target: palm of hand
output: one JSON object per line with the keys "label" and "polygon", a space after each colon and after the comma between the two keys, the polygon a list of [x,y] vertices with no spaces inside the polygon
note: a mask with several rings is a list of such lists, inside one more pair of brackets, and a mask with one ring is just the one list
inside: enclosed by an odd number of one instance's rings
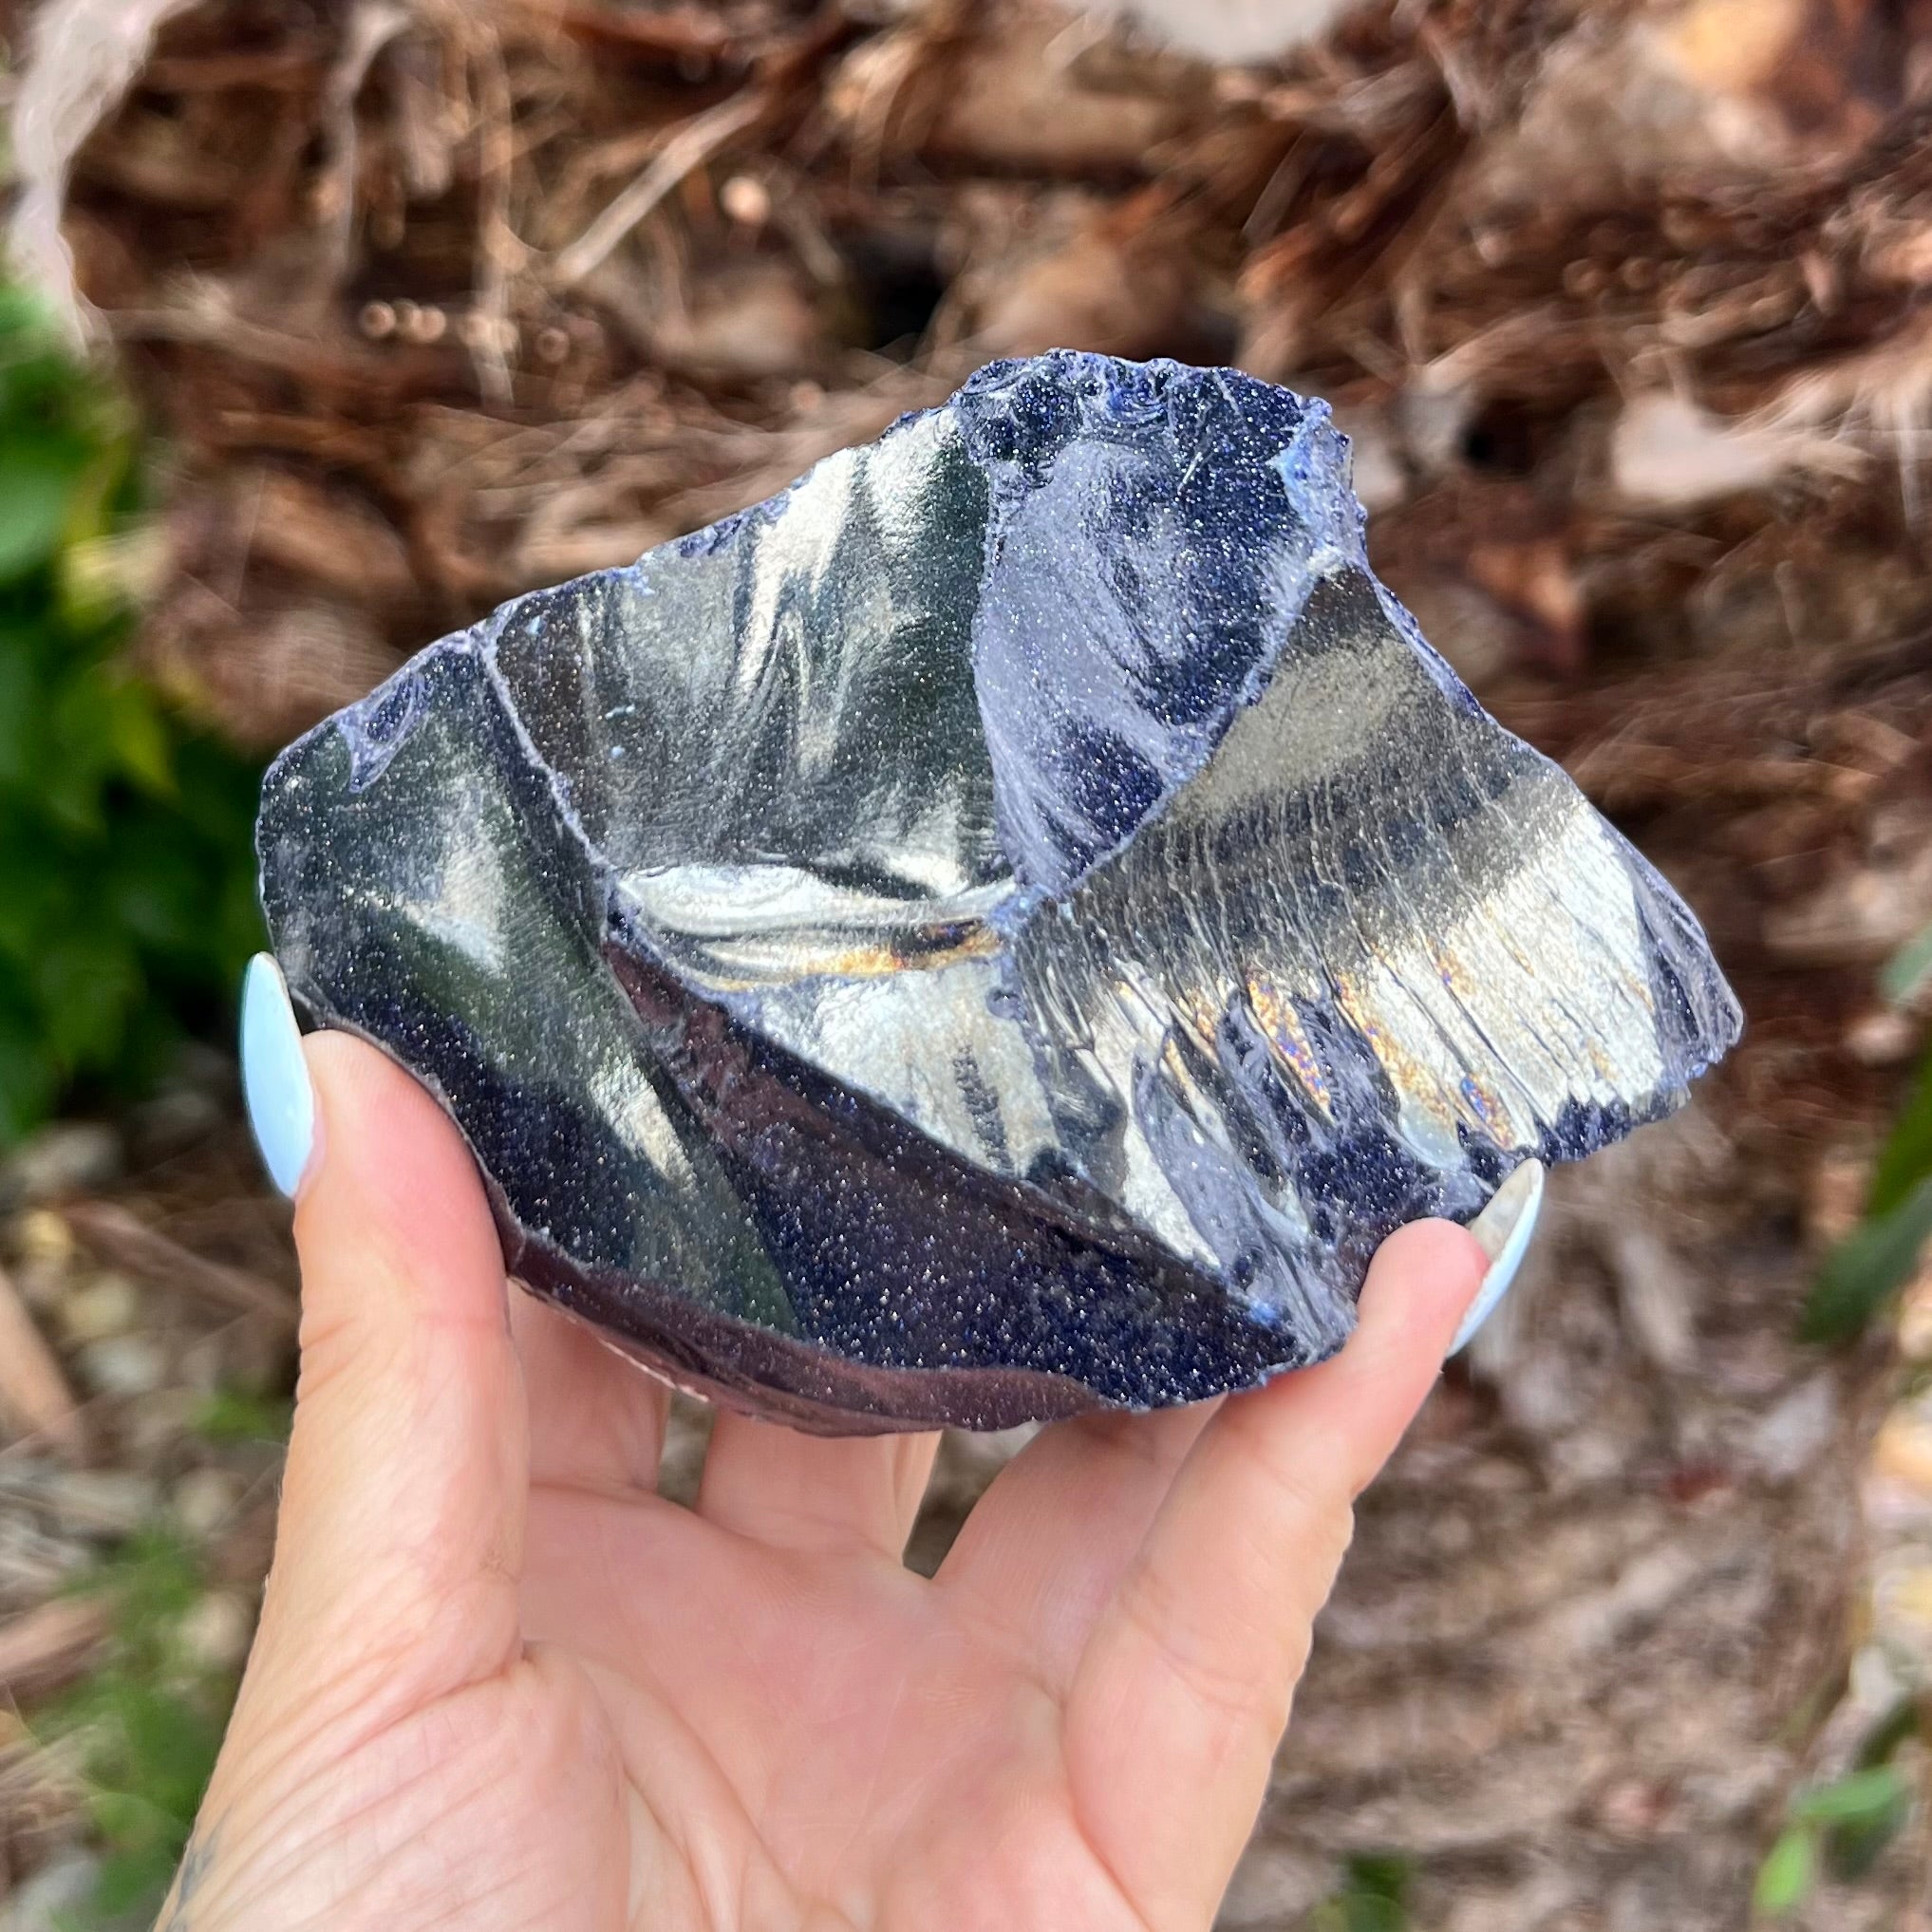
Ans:
{"label": "palm of hand", "polygon": [[[899,1558],[931,1458],[931,1438],[828,1444],[733,1417],[721,1418],[696,1513],[648,1495],[552,1481],[533,1492],[525,1633],[581,1672],[610,1738],[625,1805],[619,1862],[653,1926],[1103,1927],[1205,1923],[1242,1830],[1195,1837],[1182,1872],[1140,1870],[1128,1820],[1146,1795],[1118,1773],[1136,1747],[1129,1709],[1101,1711],[1080,1668],[1180,1454],[1206,1422],[1200,1414],[1150,1424],[1078,1422],[1031,1444],[979,1511],[937,1581],[907,1571]],[[526,1336],[550,1320],[532,1308]],[[574,1355],[579,1337],[550,1338]]]}
{"label": "palm of hand", "polygon": [[[527,1303],[513,1312],[535,1424],[517,1639],[496,1672],[390,1742],[414,1758],[425,1734],[462,1745],[435,1781],[484,1796],[454,1872],[446,1845],[411,1829],[398,1837],[431,1854],[422,1891],[446,1901],[456,1879],[477,1889],[476,1923],[678,1927],[1135,1928],[1205,1924],[1244,1834],[1282,1711],[1246,1740],[1247,1801],[1219,1826],[1210,1802],[1151,1866],[1135,1821],[1150,1801],[1173,1808],[1172,1773],[1135,1732],[1135,1707],[1082,1670],[1176,1466],[1208,1414],[1065,1424],[1028,1446],[980,1509],[937,1581],[906,1570],[899,1557],[930,1467],[932,1437],[824,1443],[730,1416],[719,1418],[697,1510],[667,1502],[635,1478],[656,1471],[666,1403],[627,1365],[547,1311]],[[1245,1716],[1250,1685],[1176,1684],[1203,1712]],[[1324,1576],[1340,1554],[1339,1527],[1332,1547],[1314,1553]],[[1134,1665],[1157,1701],[1156,1667]],[[1137,1648],[1138,1622],[1110,1630]]]}
{"label": "palm of hand", "polygon": [[[1108,1779],[1069,1709],[1082,1637],[1071,1603],[1039,1604],[1045,1621],[985,1602],[958,1573],[936,1585],[903,1568],[896,1554],[929,1452],[926,1443],[801,1445],[753,1423],[724,1427],[719,1461],[749,1479],[738,1504],[760,1519],[741,1531],[651,1497],[631,1500],[548,1487],[534,1493],[525,1627],[580,1672],[613,1745],[624,1812],[618,1862],[641,1921],[675,1926],[1112,1927],[1146,1923],[1106,1858]],[[793,1464],[776,1487],[790,1491],[803,1464],[837,1465],[850,1512],[807,1533],[764,1512],[752,1465],[769,1458]],[[716,1463],[706,1506],[720,1507]]]}
{"label": "palm of hand", "polygon": [[1351,1505],[1424,1395],[1482,1260],[1459,1230],[1420,1225],[1385,1247],[1357,1339],[1337,1361],[1220,1406],[1057,1425],[1029,1444],[982,1500],[934,1580],[906,1570],[900,1557],[929,1471],[934,1437],[820,1441],[727,1414],[717,1422],[695,1510],[656,1493],[666,1402],[661,1390],[565,1319],[516,1295],[506,1332],[495,1237],[466,1153],[427,1097],[365,1048],[334,1039],[310,1043],[329,1139],[297,1217],[305,1277],[303,1371],[276,1561],[253,1659],[175,1911],[179,1924],[609,1928],[918,1928],[1167,1929],[1207,1926],[1258,1806],[1313,1622],[1347,1540]]}

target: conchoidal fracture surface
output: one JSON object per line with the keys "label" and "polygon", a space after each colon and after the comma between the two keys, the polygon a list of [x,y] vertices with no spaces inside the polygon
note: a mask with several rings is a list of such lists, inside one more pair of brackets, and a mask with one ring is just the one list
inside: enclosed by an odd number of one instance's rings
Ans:
{"label": "conchoidal fracture surface", "polygon": [[825,1430],[998,1425],[1099,1405],[1170,1405],[1248,1385],[1339,1347],[1371,1252],[1409,1218],[1473,1215],[1517,1164],[1576,1158],[1670,1111],[1736,1036],[1740,1016],[1690,912],[1558,769],[1488,717],[1368,569],[1345,451],[1324,406],[1235,372],[1063,352],[985,367],[949,402],[828,460],[773,500],[614,570],[522,598],[441,644],[284,753],[268,781],[259,833],[265,903],[291,986],[315,1018],[369,1036],[432,1085],[465,1131],[489,1179],[512,1271],[692,1387]]}

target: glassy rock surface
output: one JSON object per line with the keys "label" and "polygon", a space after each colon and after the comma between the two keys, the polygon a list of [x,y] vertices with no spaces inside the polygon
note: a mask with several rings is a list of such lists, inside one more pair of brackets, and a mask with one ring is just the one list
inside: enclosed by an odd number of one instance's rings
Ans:
{"label": "glassy rock surface", "polygon": [[1738,1032],[1739,1013],[1684,905],[1554,766],[1488,718],[1367,569],[1345,449],[1323,406],[1238,374],[1063,353],[985,368],[948,403],[827,460],[773,501],[615,570],[525,597],[440,645],[283,754],[268,779],[259,831],[265,906],[291,986],[314,1018],[382,1044],[442,1097],[486,1172],[512,1271],[686,1385],[811,1428],[998,1427],[1098,1405],[1164,1406],[1246,1386],[1337,1348],[1376,1244],[1417,1215],[1471,1217],[1523,1158],[1573,1159],[1671,1110]]}

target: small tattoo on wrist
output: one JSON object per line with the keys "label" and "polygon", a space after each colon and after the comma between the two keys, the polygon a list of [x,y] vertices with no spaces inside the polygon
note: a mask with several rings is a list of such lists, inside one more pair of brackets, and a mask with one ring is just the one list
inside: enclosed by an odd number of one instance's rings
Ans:
{"label": "small tattoo on wrist", "polygon": [[198,1828],[189,1840],[180,1865],[155,1932],[191,1932],[194,1903],[209,1876],[220,1833],[218,1824],[204,1831]]}

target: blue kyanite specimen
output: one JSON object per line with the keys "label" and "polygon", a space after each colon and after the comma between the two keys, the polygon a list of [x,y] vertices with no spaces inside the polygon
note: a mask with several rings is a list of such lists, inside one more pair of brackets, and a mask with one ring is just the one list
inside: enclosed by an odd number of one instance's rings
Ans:
{"label": "blue kyanite specimen", "polygon": [[1740,1015],[1689,911],[1555,767],[1488,718],[1368,569],[1344,442],[1322,405],[1234,372],[1062,352],[984,368],[950,402],[821,463],[776,499],[619,569],[521,598],[441,644],[285,752],[268,778],[259,831],[265,908],[290,985],[315,1020],[374,1040],[431,1086],[465,1132],[488,1183],[512,1272],[684,1384],[813,1429],[995,1426],[1101,1405],[1151,1408],[1247,1386],[1337,1348],[1376,1244],[1415,1216],[1471,1217],[1521,1160],[1575,1158],[1669,1111],[1737,1034]]}

